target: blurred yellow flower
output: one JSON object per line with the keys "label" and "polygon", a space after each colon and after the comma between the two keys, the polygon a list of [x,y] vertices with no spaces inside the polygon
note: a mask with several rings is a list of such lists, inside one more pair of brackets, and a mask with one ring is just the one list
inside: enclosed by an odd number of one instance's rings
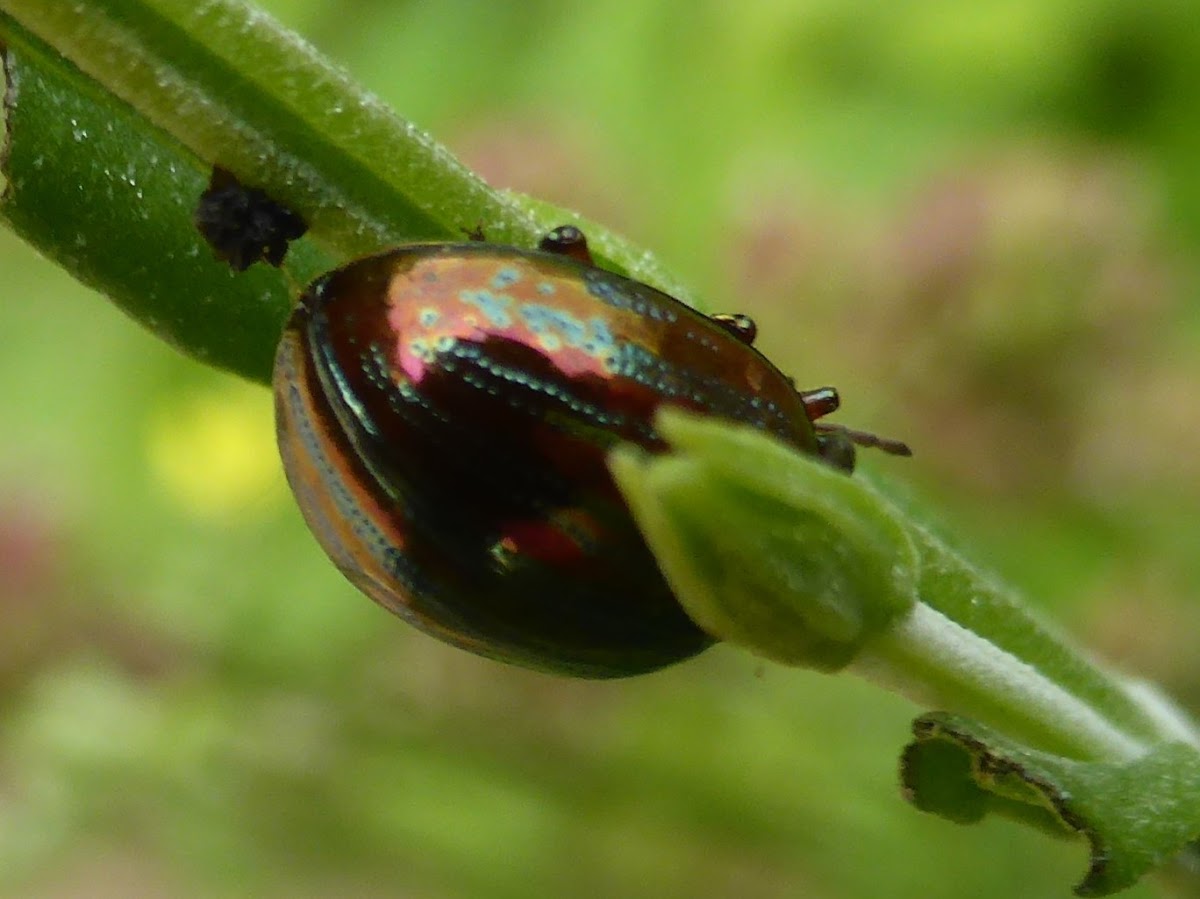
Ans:
{"label": "blurred yellow flower", "polygon": [[222,520],[264,514],[286,495],[275,443],[272,398],[270,392],[249,383],[229,382],[173,397],[169,406],[158,409],[150,419],[147,437],[147,453],[150,470],[166,494],[196,517]]}

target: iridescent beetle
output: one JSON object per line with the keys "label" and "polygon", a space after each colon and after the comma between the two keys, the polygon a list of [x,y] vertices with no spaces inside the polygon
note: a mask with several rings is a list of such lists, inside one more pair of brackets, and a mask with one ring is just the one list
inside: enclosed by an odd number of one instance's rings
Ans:
{"label": "iridescent beetle", "polygon": [[[356,260],[319,278],[303,293],[282,335],[274,370],[278,441],[287,477],[311,531],[347,578],[382,606],[446,642],[507,662],[579,676],[616,677],[649,671],[697,654],[713,642],[679,608],[605,467],[606,453],[619,441],[631,441],[652,452],[667,449],[652,423],[659,406],[674,405],[759,428],[841,470],[853,470],[856,443],[908,456],[905,444],[818,421],[839,407],[834,388],[801,391],[752,346],[757,328],[746,315],[704,315],[652,287],[595,266],[580,230],[564,225],[531,250],[482,242],[415,244]],[[196,223],[219,257],[239,271],[261,259],[277,265],[306,224],[295,213],[218,167],[196,210]]]}
{"label": "iridescent beetle", "polygon": [[646,672],[699,653],[713,641],[682,612],[625,507],[606,467],[606,453],[619,441],[630,441],[654,452],[667,448],[653,427],[654,412],[666,403],[754,426],[850,472],[856,443],[906,456],[904,444],[816,421],[839,407],[835,389],[800,390],[752,346],[756,328],[746,316],[705,316],[652,287],[594,266],[582,234],[572,226],[556,229],[533,251],[481,242],[413,244],[354,261],[318,279],[304,292],[282,336],[274,373],[279,445],[289,482],[313,534],[341,571],[373,600],[436,637],[479,654],[530,667],[588,677],[614,677]]}

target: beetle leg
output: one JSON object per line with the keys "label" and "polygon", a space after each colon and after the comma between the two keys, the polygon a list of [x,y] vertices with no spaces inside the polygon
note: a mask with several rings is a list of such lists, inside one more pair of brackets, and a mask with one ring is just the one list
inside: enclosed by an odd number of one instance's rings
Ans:
{"label": "beetle leg", "polygon": [[816,423],[815,427],[819,436],[835,434],[841,435],[856,445],[871,448],[875,448],[892,455],[903,456],[912,456],[912,449],[904,442],[890,438],[882,437],[873,433],[856,430],[844,426],[824,423]]}
{"label": "beetle leg", "polygon": [[837,390],[832,387],[824,387],[815,389],[798,391],[806,412],[810,421],[814,421],[837,410],[840,405],[840,399]]}
{"label": "beetle leg", "polygon": [[580,229],[571,225],[563,225],[554,229],[539,242],[538,248],[543,251],[568,257],[589,266],[596,265],[588,248],[586,237]]}
{"label": "beetle leg", "polygon": [[798,392],[810,421],[814,422],[821,456],[836,467],[852,470],[854,462],[854,445],[878,449],[888,454],[900,456],[912,456],[912,451],[904,442],[849,428],[842,425],[816,422],[821,418],[837,410],[840,404],[840,399],[835,388],[826,387]]}

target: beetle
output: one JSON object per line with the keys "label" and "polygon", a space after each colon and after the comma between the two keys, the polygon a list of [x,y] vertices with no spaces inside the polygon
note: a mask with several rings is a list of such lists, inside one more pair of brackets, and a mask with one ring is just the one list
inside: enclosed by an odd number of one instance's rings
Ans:
{"label": "beetle", "polygon": [[835,389],[801,391],[753,346],[756,328],[746,316],[705,316],[659,290],[594,265],[581,231],[566,225],[551,232],[535,250],[481,242],[411,244],[356,260],[315,280],[301,296],[280,340],[274,372],[278,443],[287,477],[313,535],[347,578],[376,602],[434,636],[481,655],[533,668],[584,677],[615,677],[647,672],[695,655],[714,641],[681,610],[607,471],[606,453],[621,440],[655,453],[667,449],[653,422],[655,411],[667,404],[754,426],[845,471],[853,470],[855,442],[907,455],[902,443],[816,421],[839,406]]}

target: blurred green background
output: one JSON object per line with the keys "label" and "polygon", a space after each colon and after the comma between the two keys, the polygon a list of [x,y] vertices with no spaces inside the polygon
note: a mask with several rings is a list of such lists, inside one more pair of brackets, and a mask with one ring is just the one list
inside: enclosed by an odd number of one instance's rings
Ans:
{"label": "blurred green background", "polygon": [[[0,237],[5,302],[0,303],[0,624],[0,891],[9,896],[816,897],[1063,896],[1083,872],[1085,851],[997,821],[966,829],[915,813],[898,796],[895,762],[917,708],[854,680],[790,672],[722,648],[661,674],[617,683],[573,682],[500,666],[439,645],[379,610],[340,579],[305,531],[277,469],[269,393],[176,356],[5,232]],[[1200,553],[1200,307],[1194,302],[1200,242],[1200,37],[1192,4],[1170,0],[1028,0],[878,4],[870,0],[415,2],[276,0],[264,4],[492,181],[583,211],[656,250],[716,308],[756,316],[761,346],[804,386],[838,385],[845,403],[839,421],[909,440],[915,460],[864,459],[875,475],[1106,658],[1200,706]]]}

